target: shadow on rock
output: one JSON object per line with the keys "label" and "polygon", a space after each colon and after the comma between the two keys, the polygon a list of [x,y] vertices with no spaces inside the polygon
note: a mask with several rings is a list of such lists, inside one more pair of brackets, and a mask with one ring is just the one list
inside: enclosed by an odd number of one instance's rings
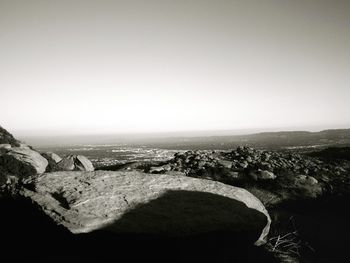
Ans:
{"label": "shadow on rock", "polygon": [[[107,259],[114,255],[115,251],[121,256],[133,261],[137,261],[146,259],[155,262],[197,262],[201,261],[208,262],[274,262],[272,258],[261,248],[252,245],[259,238],[261,231],[265,226],[267,220],[265,215],[257,210],[248,208],[244,203],[222,196],[209,193],[189,191],[172,190],[145,204],[141,204],[126,213],[120,218],[108,226],[90,233],[77,235],[81,242],[85,242],[84,246],[87,250],[90,258]],[[93,248],[95,243],[99,244],[104,253]]]}
{"label": "shadow on rock", "polygon": [[186,191],[167,191],[165,194],[145,204],[141,204],[130,210],[114,222],[103,228],[89,233],[74,235],[62,227],[56,225],[51,219],[28,201],[23,199],[12,199],[2,200],[0,205],[2,213],[1,219],[2,239],[6,241],[3,249],[13,261],[24,259],[39,262],[43,261],[58,262],[89,262],[120,261],[127,260],[131,262],[149,260],[156,262],[274,262],[270,255],[261,248],[252,245],[259,237],[266,223],[266,216],[257,210],[248,208],[244,203],[221,196],[209,193]]}

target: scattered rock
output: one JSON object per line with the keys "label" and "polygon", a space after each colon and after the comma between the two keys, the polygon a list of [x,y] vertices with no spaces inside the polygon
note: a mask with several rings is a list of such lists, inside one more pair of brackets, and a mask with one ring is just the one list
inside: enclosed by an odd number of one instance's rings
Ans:
{"label": "scattered rock", "polygon": [[[230,185],[243,187],[248,190],[261,188],[257,193],[269,193],[268,196],[272,196],[273,202],[263,196],[258,196],[262,201],[267,201],[266,205],[275,204],[290,200],[301,200],[309,198],[315,198],[327,192],[330,193],[338,192],[350,194],[350,186],[346,183],[339,183],[342,181],[348,181],[348,172],[350,167],[347,169],[342,165],[326,163],[317,159],[291,152],[257,150],[250,147],[240,147],[231,151],[222,152],[218,151],[194,151],[180,152],[175,154],[173,159],[167,162],[171,171],[178,171],[192,177],[214,180]],[[158,171],[152,170],[152,172],[166,172],[157,167]],[[150,170],[145,169],[144,172],[150,172]],[[306,177],[299,177],[302,173]]]}

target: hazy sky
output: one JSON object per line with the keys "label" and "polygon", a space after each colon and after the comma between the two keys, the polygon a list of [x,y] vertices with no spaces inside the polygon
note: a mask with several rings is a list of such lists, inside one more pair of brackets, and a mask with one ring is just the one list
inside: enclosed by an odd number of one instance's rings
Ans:
{"label": "hazy sky", "polygon": [[0,125],[15,133],[105,133],[152,132],[231,129],[275,129],[309,127],[329,128],[350,127],[350,1],[323,0],[233,1],[205,0],[174,1],[112,1],[96,0],[72,1],[0,0]]}

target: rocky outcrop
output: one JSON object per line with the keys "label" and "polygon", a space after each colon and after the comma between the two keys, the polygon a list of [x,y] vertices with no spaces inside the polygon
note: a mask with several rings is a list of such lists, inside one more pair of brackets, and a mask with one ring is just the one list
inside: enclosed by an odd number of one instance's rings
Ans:
{"label": "rocky outcrop", "polygon": [[16,147],[20,146],[20,142],[14,138],[12,134],[10,133],[5,129],[0,126],[0,144],[9,144]]}
{"label": "rocky outcrop", "polygon": [[41,153],[42,156],[48,160],[51,160],[55,162],[55,163],[59,163],[62,159],[60,156],[55,153],[51,152],[44,152],[46,153]]}
{"label": "rocky outcrop", "polygon": [[60,156],[52,152],[45,152],[40,154],[48,161],[48,166],[46,168],[46,172],[51,172],[60,171],[58,164],[62,159]]}
{"label": "rocky outcrop", "polygon": [[11,144],[0,144],[0,149],[7,150],[9,150],[11,148]]}
{"label": "rocky outcrop", "polygon": [[9,174],[15,175],[19,177],[26,177],[32,175],[44,173],[49,162],[37,152],[27,147],[26,148],[16,147],[11,147],[7,152],[0,155],[0,165],[4,171],[5,171]]}
{"label": "rocky outcrop", "polygon": [[94,169],[93,165],[89,159],[84,156],[80,155],[70,155],[66,157],[64,157],[61,161],[57,162],[58,170],[63,171],[94,171]]}
{"label": "rocky outcrop", "polygon": [[270,217],[261,202],[253,195],[244,189],[227,185],[217,182],[187,177],[175,174],[170,175],[166,174],[151,175],[135,171],[122,171],[118,172],[106,171],[96,171],[94,172],[63,172],[47,173],[24,180],[21,195],[32,200],[36,204],[59,225],[63,225],[73,233],[84,233],[101,230],[113,233],[139,233],[153,235],[169,236],[206,235],[212,233],[224,233],[233,237],[240,238],[240,242],[254,242],[258,245],[263,244],[269,231]]}

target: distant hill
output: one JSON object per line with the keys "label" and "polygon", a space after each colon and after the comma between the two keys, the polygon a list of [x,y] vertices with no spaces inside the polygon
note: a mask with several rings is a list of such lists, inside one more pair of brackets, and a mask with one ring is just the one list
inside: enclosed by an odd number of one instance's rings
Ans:
{"label": "distant hill", "polygon": [[204,136],[170,136],[153,134],[152,137],[145,137],[142,135],[123,135],[122,137],[118,135],[96,135],[52,136],[44,136],[26,137],[22,138],[25,142],[35,146],[45,147],[48,146],[57,146],[66,147],[70,145],[88,145],[109,144],[147,146],[166,149],[184,149],[216,149],[220,150],[231,149],[241,145],[250,146],[256,148],[272,149],[291,148],[314,148],[336,146],[350,146],[350,129],[334,129],[332,130],[324,130],[319,132],[297,131],[266,132],[242,135],[226,135]]}
{"label": "distant hill", "polygon": [[298,131],[274,132],[267,132],[244,135],[220,136],[198,137],[163,138],[158,140],[149,140],[145,145],[168,148],[183,149],[229,149],[241,145],[245,145],[257,148],[268,148],[272,149],[289,148],[316,147],[339,146],[350,146],[350,129],[336,129],[332,130],[326,130],[318,132]]}
{"label": "distant hill", "polygon": [[13,146],[19,146],[19,144],[20,142],[15,139],[11,133],[10,133],[5,129],[0,126],[0,144],[11,144]]}

